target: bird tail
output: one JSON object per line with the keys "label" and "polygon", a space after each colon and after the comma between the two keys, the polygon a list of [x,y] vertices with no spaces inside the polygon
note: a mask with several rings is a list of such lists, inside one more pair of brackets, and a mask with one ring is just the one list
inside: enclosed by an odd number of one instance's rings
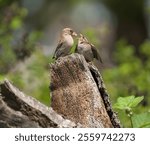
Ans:
{"label": "bird tail", "polygon": [[103,63],[102,58],[101,60],[100,54],[99,54],[97,49],[92,45],[91,45],[94,56],[94,58],[95,58],[101,62],[102,63]]}
{"label": "bird tail", "polygon": [[101,57],[97,51],[97,60],[99,60],[102,64],[103,62],[102,60]]}

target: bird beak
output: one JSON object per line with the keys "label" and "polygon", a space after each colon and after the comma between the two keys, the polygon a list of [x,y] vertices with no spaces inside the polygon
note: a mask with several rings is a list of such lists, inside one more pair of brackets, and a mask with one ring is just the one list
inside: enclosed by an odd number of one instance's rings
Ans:
{"label": "bird beak", "polygon": [[77,33],[73,32],[72,35],[73,36],[77,36]]}

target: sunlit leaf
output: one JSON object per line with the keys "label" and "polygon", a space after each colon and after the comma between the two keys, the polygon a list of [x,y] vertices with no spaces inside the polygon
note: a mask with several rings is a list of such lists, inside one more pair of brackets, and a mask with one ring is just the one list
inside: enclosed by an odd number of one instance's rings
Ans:
{"label": "sunlit leaf", "polygon": [[137,114],[136,114],[131,117],[133,126],[135,128],[149,128],[150,126],[150,112],[145,113]]}
{"label": "sunlit leaf", "polygon": [[132,107],[136,107],[144,98],[142,95],[141,97],[137,97],[133,99],[133,101],[129,103],[129,105],[132,109]]}
{"label": "sunlit leaf", "polygon": [[135,96],[129,96],[127,97],[120,97],[117,99],[117,103],[113,105],[115,106],[112,106],[117,109],[124,110],[128,109],[128,110],[132,109],[132,108],[137,106],[143,99],[145,97],[141,96],[143,97],[136,97],[135,99]]}

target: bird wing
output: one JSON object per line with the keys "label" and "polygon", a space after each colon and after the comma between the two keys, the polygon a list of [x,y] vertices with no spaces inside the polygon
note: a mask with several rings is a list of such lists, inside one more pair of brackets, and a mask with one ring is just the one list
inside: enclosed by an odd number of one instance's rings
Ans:
{"label": "bird wing", "polygon": [[96,58],[98,61],[99,59],[102,64],[102,60],[97,50],[94,45],[91,44],[91,48],[95,59]]}
{"label": "bird wing", "polygon": [[55,58],[55,55],[58,50],[63,44],[64,43],[60,40],[56,48],[54,53],[53,58]]}

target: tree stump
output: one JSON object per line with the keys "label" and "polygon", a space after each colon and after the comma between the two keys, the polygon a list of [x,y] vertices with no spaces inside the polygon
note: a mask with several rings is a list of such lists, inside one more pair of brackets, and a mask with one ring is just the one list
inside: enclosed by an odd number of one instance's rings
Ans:
{"label": "tree stump", "polygon": [[52,98],[51,103],[52,108],[59,114],[60,114],[65,118],[70,120],[76,123],[80,123],[83,127],[99,127],[101,128],[120,127],[120,123],[112,109],[110,101],[101,76],[97,69],[96,68],[93,64],[88,64],[85,60],[83,56],[78,54],[73,54],[68,56],[60,58],[54,63],[50,65],[51,85],[50,83],[51,94]]}

